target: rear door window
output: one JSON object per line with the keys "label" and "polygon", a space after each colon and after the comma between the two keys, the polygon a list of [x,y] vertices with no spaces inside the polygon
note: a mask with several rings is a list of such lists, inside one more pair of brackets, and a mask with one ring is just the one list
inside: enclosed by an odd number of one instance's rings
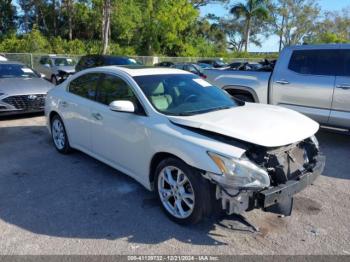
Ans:
{"label": "rear door window", "polygon": [[96,90],[97,82],[98,82],[101,75],[102,74],[96,73],[88,73],[77,78],[70,82],[69,87],[69,92],[84,98],[91,100],[95,100],[96,96]]}
{"label": "rear door window", "polygon": [[133,102],[136,106],[137,102],[136,104],[137,99],[132,90],[126,82],[120,78],[116,76],[107,74],[104,74],[103,77],[100,82],[98,88],[96,101],[106,105],[108,105],[112,102],[118,100],[127,100]]}
{"label": "rear door window", "polygon": [[335,76],[341,68],[340,58],[339,55],[339,51],[334,49],[323,50],[297,50],[293,51],[288,67],[291,70],[297,73],[308,75],[314,75]]}
{"label": "rear door window", "polygon": [[343,49],[345,50],[340,50],[340,52],[342,60],[342,68],[337,75],[338,76],[343,76],[350,77],[350,49]]}

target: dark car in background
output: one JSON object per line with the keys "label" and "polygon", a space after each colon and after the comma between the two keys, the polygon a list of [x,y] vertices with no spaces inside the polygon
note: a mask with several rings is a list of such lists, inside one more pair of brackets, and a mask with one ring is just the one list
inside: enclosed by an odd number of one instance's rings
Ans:
{"label": "dark car in background", "polygon": [[223,61],[219,59],[205,59],[203,60],[198,60],[197,63],[209,64],[210,65],[215,68],[219,68],[226,67],[229,65]]}
{"label": "dark car in background", "polygon": [[76,72],[89,68],[112,65],[131,66],[135,66],[142,65],[141,63],[132,58],[125,56],[119,56],[99,55],[89,55],[81,57],[75,68]]}
{"label": "dark car in background", "polygon": [[159,63],[154,64],[155,67],[171,67],[176,64],[170,61],[164,61]]}
{"label": "dark car in background", "polygon": [[170,67],[175,68],[187,71],[197,75],[205,79],[206,77],[202,68],[196,64],[192,63],[178,63]]}
{"label": "dark car in background", "polygon": [[38,112],[43,112],[44,108],[46,93],[54,86],[47,81],[41,78],[39,73],[35,72],[34,70],[19,62],[9,61],[0,61],[0,116],[7,115],[27,113]]}
{"label": "dark car in background", "polygon": [[248,71],[256,71],[260,70],[263,66],[261,63],[255,62],[233,62],[228,65],[228,68],[233,70]]}
{"label": "dark car in background", "polygon": [[212,65],[204,63],[197,63],[197,65],[203,69],[213,69],[214,67]]}

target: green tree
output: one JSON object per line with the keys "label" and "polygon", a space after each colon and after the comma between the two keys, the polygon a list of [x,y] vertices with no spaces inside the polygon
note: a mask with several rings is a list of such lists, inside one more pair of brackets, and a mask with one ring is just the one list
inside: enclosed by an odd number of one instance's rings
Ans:
{"label": "green tree", "polygon": [[225,4],[229,2],[229,0],[190,0],[190,2],[194,7],[198,9],[199,8],[205,6],[209,4]]}
{"label": "green tree", "polygon": [[238,3],[231,7],[230,12],[233,15],[238,19],[244,19],[245,23],[244,38],[244,51],[247,52],[248,47],[249,43],[249,39],[251,32],[252,20],[256,20],[261,21],[268,19],[269,15],[269,12],[266,5],[266,0],[247,0],[246,3]]}
{"label": "green tree", "polygon": [[308,37],[309,34],[314,31],[318,21],[320,14],[320,8],[318,5],[316,0],[278,0],[273,12],[275,33],[279,36],[279,46],[280,50],[285,46],[300,44],[302,43],[304,38]]}
{"label": "green tree", "polygon": [[2,0],[0,3],[0,37],[12,33],[16,30],[16,22],[15,24],[16,19],[16,15],[17,11],[15,6],[13,5],[12,0]]}
{"label": "green tree", "polygon": [[340,11],[330,12],[326,12],[324,18],[319,21],[314,28],[314,30],[306,37],[305,42],[312,43],[343,43],[350,42],[350,6]]}
{"label": "green tree", "polygon": [[197,20],[199,13],[187,0],[169,0],[165,1],[145,0],[147,1],[139,0],[140,7],[143,12],[143,16],[140,31],[140,43],[139,50],[147,55],[160,54],[177,55],[182,53],[186,48],[188,49],[187,43],[189,35]]}

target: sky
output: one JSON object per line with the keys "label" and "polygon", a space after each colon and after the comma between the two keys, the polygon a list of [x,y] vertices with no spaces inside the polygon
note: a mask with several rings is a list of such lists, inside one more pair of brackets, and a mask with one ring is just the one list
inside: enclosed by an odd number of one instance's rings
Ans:
{"label": "sky", "polygon": [[[274,35],[267,38],[261,37],[262,41],[262,47],[258,47],[253,44],[249,45],[248,51],[255,52],[274,52],[278,51],[278,37]],[[350,6],[350,0],[317,0],[323,11],[337,11]],[[228,15],[228,11],[223,4],[211,4],[201,8],[201,16],[204,16],[209,13],[212,13],[220,17]],[[233,0],[232,3],[239,2]]]}

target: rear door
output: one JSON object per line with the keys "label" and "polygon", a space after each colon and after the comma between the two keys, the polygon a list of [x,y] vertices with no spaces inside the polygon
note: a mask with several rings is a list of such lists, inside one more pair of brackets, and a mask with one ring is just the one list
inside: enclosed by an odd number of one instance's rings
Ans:
{"label": "rear door", "polygon": [[87,73],[71,81],[68,88],[68,92],[65,98],[59,102],[60,112],[62,113],[69,139],[72,146],[91,152],[91,104],[93,103],[96,96],[96,87],[100,74],[98,73]]}
{"label": "rear door", "polygon": [[348,45],[343,48],[339,50],[340,54],[340,59],[339,59],[341,66],[341,70],[338,71],[336,78],[334,93],[331,112],[329,123],[331,125],[337,126],[339,127],[350,128],[350,48]]}
{"label": "rear door", "polygon": [[287,49],[276,66],[276,70],[273,74],[271,81],[272,86],[270,96],[270,100],[272,104],[284,106],[300,112],[306,115],[321,123],[326,124],[329,118],[332,101],[336,73],[339,68],[337,61],[339,62],[337,48],[331,48],[327,49],[310,49],[298,50]]}

